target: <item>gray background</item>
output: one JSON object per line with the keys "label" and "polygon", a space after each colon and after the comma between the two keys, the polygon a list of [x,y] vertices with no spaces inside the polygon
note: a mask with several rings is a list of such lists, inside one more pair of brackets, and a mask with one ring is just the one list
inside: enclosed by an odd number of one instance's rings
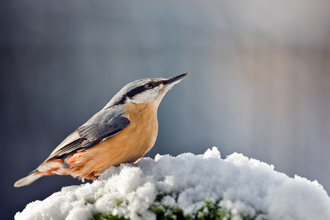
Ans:
{"label": "gray background", "polygon": [[37,167],[62,140],[106,104],[125,84],[137,79],[151,77],[169,77],[189,71],[190,75],[168,93],[159,107],[159,134],[155,147],[146,155],[152,157],[157,153],[176,155],[185,152],[202,153],[208,148],[218,146],[223,158],[235,151],[274,165],[276,170],[291,176],[296,174],[321,183],[326,190],[330,190],[329,168],[330,164],[330,2],[325,0],[296,0],[261,1],[253,0],[221,1],[163,1],[133,0],[109,1],[65,0],[50,1],[14,0],[0,2],[0,76],[1,104],[0,108],[1,168],[1,219],[11,219],[16,211],[20,211],[31,201],[43,199],[67,185],[80,184],[77,180],[67,176],[57,176],[45,177],[26,187],[15,189],[13,183]]}

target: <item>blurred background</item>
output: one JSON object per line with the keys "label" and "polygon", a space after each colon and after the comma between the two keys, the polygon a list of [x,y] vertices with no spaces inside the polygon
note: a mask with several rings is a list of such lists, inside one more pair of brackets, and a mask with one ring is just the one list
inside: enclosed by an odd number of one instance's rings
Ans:
{"label": "blurred background", "polygon": [[12,219],[16,211],[22,211],[26,204],[35,200],[42,200],[64,186],[81,183],[68,176],[54,176],[42,178],[28,187],[13,188],[14,182],[36,168],[62,140],[98,111],[126,84],[136,79],[154,77],[169,77],[189,71],[189,76],[171,90],[164,99],[159,108],[159,134],[155,147],[145,156],[154,157],[156,153],[176,155],[186,152],[201,154],[208,148],[217,146],[223,158],[235,151],[275,166],[275,170],[283,172],[292,177],[296,174],[319,182],[329,193],[330,187],[330,164],[330,2],[325,0],[289,0],[267,1],[250,0],[184,1],[170,0],[162,1],[140,0],[103,1],[71,0],[43,1],[39,0],[22,0],[18,1],[0,1],[0,115],[1,165],[2,171],[0,186],[1,219]]}

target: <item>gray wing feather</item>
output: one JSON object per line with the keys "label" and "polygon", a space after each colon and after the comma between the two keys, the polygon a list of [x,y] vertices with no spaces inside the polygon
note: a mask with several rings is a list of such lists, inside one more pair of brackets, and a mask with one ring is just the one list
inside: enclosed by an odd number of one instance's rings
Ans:
{"label": "gray wing feather", "polygon": [[71,134],[59,145],[54,150],[46,160],[57,158],[70,153],[91,147],[115,135],[128,126],[131,122],[126,117],[122,116],[125,112],[119,106],[115,106],[107,109],[103,109],[97,113],[90,119],[84,124]]}

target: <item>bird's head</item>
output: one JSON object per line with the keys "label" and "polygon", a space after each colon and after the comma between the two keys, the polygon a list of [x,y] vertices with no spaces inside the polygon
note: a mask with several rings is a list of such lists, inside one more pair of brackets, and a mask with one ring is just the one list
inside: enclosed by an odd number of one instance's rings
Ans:
{"label": "bird's head", "polygon": [[130,83],[123,87],[111,100],[105,107],[106,108],[117,105],[124,104],[128,102],[131,102],[136,104],[140,104],[155,103],[159,104],[165,95],[173,86],[181,81],[184,77],[188,75],[188,73],[185,73],[168,79],[164,78],[150,78],[137,80]]}

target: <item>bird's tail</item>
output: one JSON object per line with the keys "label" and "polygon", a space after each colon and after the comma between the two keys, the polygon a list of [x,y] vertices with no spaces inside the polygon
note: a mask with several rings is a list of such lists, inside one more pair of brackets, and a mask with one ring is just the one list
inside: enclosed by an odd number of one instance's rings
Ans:
{"label": "bird's tail", "polygon": [[30,184],[41,177],[44,176],[42,173],[40,173],[37,169],[35,170],[30,173],[25,177],[15,182],[14,187],[20,187],[25,186]]}

